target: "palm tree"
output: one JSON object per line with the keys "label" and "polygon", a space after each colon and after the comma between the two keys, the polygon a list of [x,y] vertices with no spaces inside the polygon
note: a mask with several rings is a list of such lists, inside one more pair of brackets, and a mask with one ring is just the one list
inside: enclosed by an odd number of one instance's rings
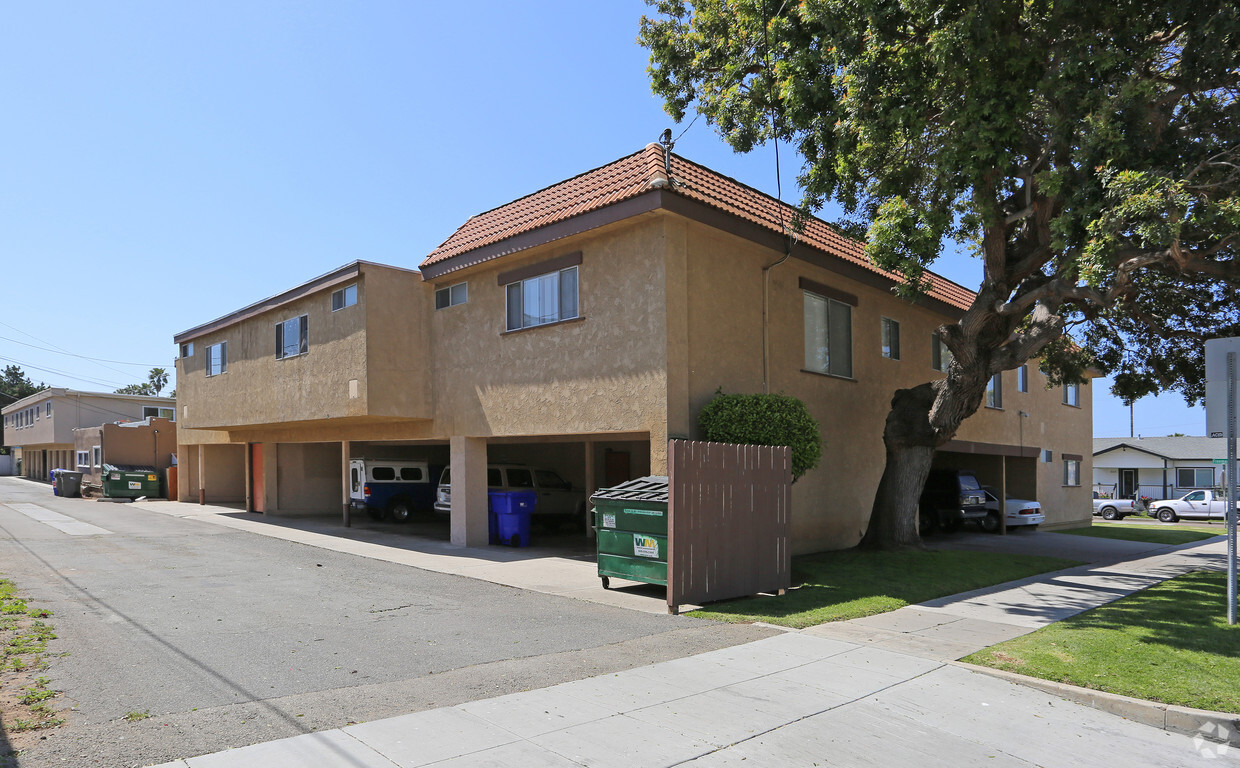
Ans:
{"label": "palm tree", "polygon": [[157,367],[151,369],[148,378],[148,380],[157,396],[168,381],[169,375],[166,369]]}

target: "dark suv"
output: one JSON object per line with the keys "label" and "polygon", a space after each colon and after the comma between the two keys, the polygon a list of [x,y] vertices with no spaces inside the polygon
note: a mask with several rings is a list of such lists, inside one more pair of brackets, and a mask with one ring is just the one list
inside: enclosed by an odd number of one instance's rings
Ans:
{"label": "dark suv", "polygon": [[981,522],[986,516],[985,497],[981,485],[973,472],[968,470],[931,469],[919,501],[919,530],[922,535],[932,534],[936,528],[948,532],[958,530],[965,521]]}

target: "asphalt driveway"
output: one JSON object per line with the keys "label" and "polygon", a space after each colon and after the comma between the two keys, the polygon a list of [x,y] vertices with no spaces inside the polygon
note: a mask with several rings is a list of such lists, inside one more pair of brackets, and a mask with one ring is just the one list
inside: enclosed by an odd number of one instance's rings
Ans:
{"label": "asphalt driveway", "polygon": [[[66,726],[46,732],[20,757],[20,765],[141,765],[535,688],[737,644],[771,634],[770,630],[630,611],[357,556],[120,505],[54,497],[48,486],[14,478],[0,478],[0,573],[16,582],[32,603],[51,609],[58,638],[49,645],[51,687],[64,693],[56,702],[68,710]],[[151,718],[131,724],[123,719],[129,712],[149,712]]]}

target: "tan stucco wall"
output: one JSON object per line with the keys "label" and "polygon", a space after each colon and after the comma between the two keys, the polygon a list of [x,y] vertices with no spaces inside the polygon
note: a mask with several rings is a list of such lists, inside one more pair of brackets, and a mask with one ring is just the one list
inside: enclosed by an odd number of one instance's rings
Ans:
{"label": "tan stucco wall", "polygon": [[[445,437],[458,434],[483,437],[631,432],[650,432],[652,446],[665,444],[666,366],[664,308],[663,220],[649,215],[629,224],[569,239],[442,280],[442,286],[469,279],[469,301],[431,314],[435,409],[434,434]],[[498,273],[576,251],[583,255],[578,271],[580,320],[505,333],[505,288],[497,283]]]}
{"label": "tan stucco wall", "polygon": [[342,494],[341,445],[333,443],[289,443],[276,446],[277,473],[276,513],[288,515],[307,514],[336,514],[340,512]]}
{"label": "tan stucco wall", "polygon": [[[802,398],[820,425],[824,438],[822,463],[793,486],[793,536],[796,553],[853,546],[863,533],[886,458],[881,433],[893,392],[943,375],[931,368],[931,333],[949,317],[898,299],[888,292],[794,258],[770,270],[770,391]],[[695,417],[717,390],[749,393],[762,391],[762,267],[778,260],[782,254],[694,222],[669,223],[668,231],[683,230],[683,239],[669,236],[669,243],[685,243],[685,280],[676,297],[669,279],[669,316],[683,303],[686,342],[669,346],[669,433],[700,437]],[[1060,390],[1045,391],[1040,374],[1031,375],[1031,393],[1016,393],[1016,372],[1004,372],[1004,410],[985,409],[964,423],[956,439],[1017,446],[1019,409],[1031,413],[1024,426],[1025,444],[1054,449],[1055,461],[1037,469],[1037,497],[1048,511],[1048,527],[1070,520],[1088,521],[1088,479],[1083,488],[1063,489],[1061,451],[1082,455],[1082,478],[1088,478],[1092,427],[1089,386],[1081,387],[1081,409],[1062,405]],[[857,296],[858,304],[852,309],[853,377],[848,379],[804,372],[804,297],[798,281],[803,277]],[[901,360],[887,359],[880,355],[882,316],[901,323]],[[1030,476],[1028,459],[1008,474]],[[676,247],[669,247],[669,263],[678,262]]]}

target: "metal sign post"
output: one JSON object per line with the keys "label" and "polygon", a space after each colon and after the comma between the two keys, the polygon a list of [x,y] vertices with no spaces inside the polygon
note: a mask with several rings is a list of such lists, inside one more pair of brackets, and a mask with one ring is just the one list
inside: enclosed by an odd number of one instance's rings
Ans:
{"label": "metal sign post", "polygon": [[1230,625],[1237,625],[1237,496],[1236,467],[1237,409],[1236,398],[1237,360],[1240,353],[1240,338],[1210,339],[1205,343],[1206,361],[1206,388],[1207,434],[1211,437],[1221,437],[1227,440],[1227,453],[1225,478],[1227,505],[1227,604],[1228,621]]}

